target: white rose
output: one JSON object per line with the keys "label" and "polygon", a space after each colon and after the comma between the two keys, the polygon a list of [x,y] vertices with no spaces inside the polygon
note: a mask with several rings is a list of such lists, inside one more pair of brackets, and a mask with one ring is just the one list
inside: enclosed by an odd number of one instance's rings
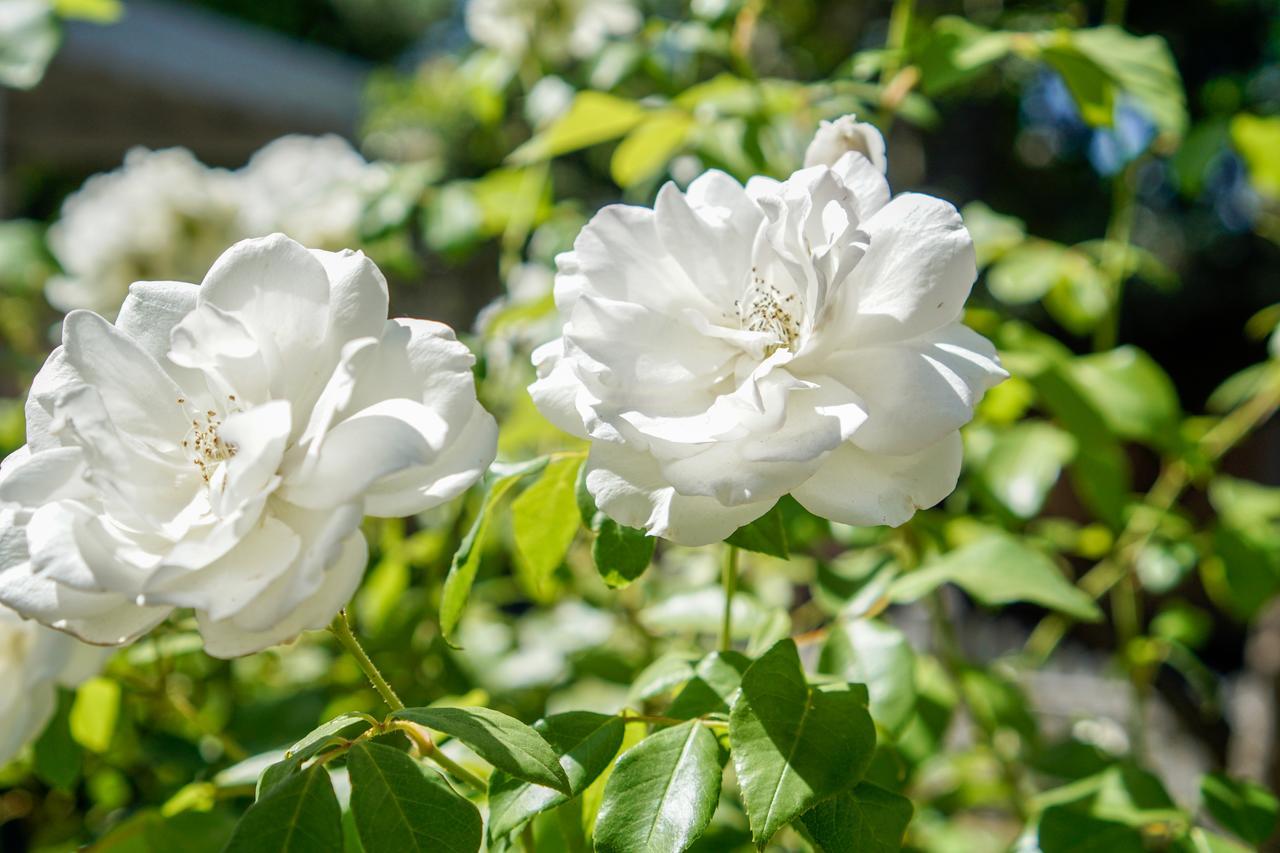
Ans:
{"label": "white rose", "polygon": [[118,311],[132,282],[152,279],[199,280],[225,247],[243,235],[237,222],[238,206],[232,174],[204,167],[187,149],[176,148],[157,151],[136,148],[129,151],[120,170],[93,176],[64,202],[59,219],[48,229],[48,245],[64,271],[47,282],[46,295],[52,305],[64,311],[83,307],[112,317]]}
{"label": "white rose", "polygon": [[330,249],[351,245],[358,241],[360,220],[366,206],[373,197],[388,186],[391,177],[384,167],[367,162],[346,140],[334,135],[316,137],[291,135],[277,139],[256,152],[245,167],[236,173],[241,195],[241,222],[244,236],[260,236],[279,231],[308,246]]}
{"label": "white rose", "polygon": [[64,341],[35,379],[27,406],[28,443],[0,468],[0,505],[8,516],[0,532],[0,601],[30,617],[98,644],[128,643],[164,619],[175,608],[194,608],[209,653],[223,657],[249,653],[326,624],[353,594],[365,568],[366,544],[359,527],[363,515],[398,516],[416,513],[458,495],[478,479],[494,457],[497,425],[476,400],[470,352],[442,324],[412,319],[387,320],[387,284],[373,263],[360,253],[309,251],[281,234],[240,242],[218,259],[201,286],[170,282],[135,283],[115,325],[88,311],[72,312],[64,322]]}
{"label": "white rose", "polygon": [[473,41],[517,60],[531,49],[549,61],[562,62],[568,58],[585,59],[597,54],[610,37],[627,36],[640,28],[642,17],[632,0],[469,0],[466,9],[466,28]]}
{"label": "white rose", "polygon": [[745,189],[724,173],[709,171],[682,193],[671,183],[661,189],[654,209],[620,205],[605,208],[580,232],[572,252],[559,257],[555,292],[564,335],[533,353],[540,379],[529,388],[540,410],[559,427],[592,441],[585,480],[599,507],[616,520],[688,546],[716,542],[764,513],[787,492],[821,517],[855,525],[900,524],[953,491],[962,462],[959,429],[987,388],[1006,377],[991,343],[959,323],[976,272],[972,241],[953,205],[918,193],[893,198],[881,172],[859,153],[847,153],[834,165],[803,169],[784,182],[756,178]]}
{"label": "white rose", "polygon": [[847,152],[856,152],[867,158],[883,175],[886,171],[885,143],[882,135],[874,125],[857,121],[855,116],[850,114],[833,121],[822,121],[805,153],[804,164],[805,168],[819,165],[834,166]]}
{"label": "white rose", "polygon": [[23,619],[13,611],[0,606],[0,683],[6,686],[0,693],[0,767],[10,761],[25,744],[40,734],[56,709],[58,687],[74,687],[98,672],[108,654],[102,650],[82,643],[67,635]]}

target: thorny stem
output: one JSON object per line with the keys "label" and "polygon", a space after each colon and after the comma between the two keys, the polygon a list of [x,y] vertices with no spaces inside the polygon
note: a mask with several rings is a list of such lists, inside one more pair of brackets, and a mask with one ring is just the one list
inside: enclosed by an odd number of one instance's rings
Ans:
{"label": "thorny stem", "polygon": [[[1176,459],[1166,464],[1137,510],[1133,512],[1117,539],[1112,551],[1080,579],[1077,586],[1095,599],[1105,594],[1126,576],[1134,560],[1191,482],[1192,471],[1184,460]],[[1224,417],[1199,440],[1199,448],[1204,460],[1210,463],[1218,461],[1252,431],[1268,420],[1280,405],[1280,366],[1273,365],[1262,379],[1259,389],[1251,398]],[[1060,614],[1053,614],[1043,619],[1029,637],[1024,649],[1029,665],[1038,666],[1045,662],[1065,635],[1072,622]]]}
{"label": "thorny stem", "polygon": [[356,661],[372,685],[378,692],[393,712],[406,708],[404,704],[370,658],[352,631],[345,608],[340,610],[330,626],[330,630]]}
{"label": "thorny stem", "polygon": [[732,650],[732,606],[737,584],[738,574],[738,548],[733,545],[726,545],[722,573],[722,584],[725,598],[724,602],[719,645],[720,650],[725,651]]}

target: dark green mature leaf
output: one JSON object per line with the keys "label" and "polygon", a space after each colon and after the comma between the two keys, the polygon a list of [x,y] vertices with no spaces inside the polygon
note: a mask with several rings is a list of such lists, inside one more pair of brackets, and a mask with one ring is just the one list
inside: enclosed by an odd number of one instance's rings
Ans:
{"label": "dark green mature leaf", "polygon": [[[571,796],[578,796],[607,768],[617,754],[625,734],[625,723],[619,717],[582,711],[553,715],[535,724],[534,729],[549,742],[560,757],[559,762],[569,782]],[[546,787],[525,782],[500,770],[494,772],[489,781],[490,839],[512,834],[536,815],[567,802],[571,797]]]}
{"label": "dark green mature leaf", "polygon": [[786,560],[790,554],[783,514],[779,506],[775,504],[767,513],[749,524],[739,528],[725,540],[730,545]]}
{"label": "dark green mature leaf", "polygon": [[1215,820],[1225,828],[1251,844],[1258,845],[1270,837],[1276,826],[1278,805],[1276,797],[1264,787],[1246,780],[1234,780],[1222,774],[1206,774],[1201,781],[1200,789],[1204,804]]}
{"label": "dark green mature leaf", "polygon": [[523,780],[569,793],[570,785],[555,750],[532,728],[512,717],[485,707],[450,708],[446,707],[405,709],[395,712],[393,716],[448,734],[458,739],[495,767]]}
{"label": "dark green mature leaf", "polygon": [[597,535],[592,547],[592,557],[601,576],[610,587],[619,588],[627,586],[641,575],[648,567],[652,559],[657,539],[646,535],[642,530],[621,525],[608,518],[603,518],[599,523]]}
{"label": "dark green mature leaf", "polygon": [[724,757],[719,741],[703,724],[691,721],[655,732],[623,754],[608,781],[596,825],[595,840],[597,853],[681,853],[704,832],[714,813],[719,797]]}
{"label": "dark green mature leaf", "polygon": [[913,806],[910,800],[898,794],[867,782],[862,782],[851,790],[821,802],[803,816],[803,826],[821,853],[844,853],[849,850],[864,853],[890,853],[901,849],[904,835],[913,813]]}
{"label": "dark green mature leaf", "polygon": [[539,472],[548,463],[545,456],[513,467],[492,482],[470,529],[454,557],[441,594],[440,617],[441,632],[447,642],[451,643],[479,569],[482,552],[495,507],[519,480],[528,475]]}
{"label": "dark green mature leaf", "polygon": [[532,596],[539,601],[549,601],[552,591],[552,575],[561,564],[579,529],[579,517],[575,494],[575,485],[582,462],[582,457],[575,456],[551,460],[535,482],[523,491],[512,503],[512,526],[516,551],[520,559],[521,577]]}
{"label": "dark green mature leaf", "polygon": [[846,681],[865,683],[868,687],[872,717],[882,726],[895,732],[909,720],[914,710],[916,696],[915,677],[915,655],[906,637],[900,630],[879,620],[858,619],[837,624],[829,634],[820,657],[820,669]]}
{"label": "dark green mature leaf", "polygon": [[706,656],[696,665],[693,676],[677,696],[667,711],[667,715],[679,719],[688,719],[712,713],[729,713],[732,697],[739,687],[743,675],[752,663],[746,656],[734,651],[716,651]]}
{"label": "dark green mature leaf", "polygon": [[897,602],[916,601],[944,583],[955,583],[980,602],[993,606],[1020,601],[1032,602],[1086,621],[1098,621],[1102,614],[1090,597],[1070,583],[1044,554],[1019,540],[1003,534],[993,534],[932,561],[919,570],[900,577],[890,589],[890,597]]}
{"label": "dark green mature leaf", "polygon": [[323,767],[313,766],[307,770],[292,776],[274,787],[248,809],[237,825],[224,853],[325,853],[330,850],[339,853],[343,850],[341,810],[327,770]]}
{"label": "dark green mature leaf", "polygon": [[368,853],[477,853],[482,843],[482,820],[474,805],[458,794],[436,772],[423,768],[404,752],[376,743],[359,743],[348,752],[348,765],[352,788],[350,806],[362,845]]}
{"label": "dark green mature leaf", "polygon": [[989,65],[1005,56],[1011,47],[1011,34],[1003,32],[993,32],[957,16],[948,15],[937,18],[914,51],[917,65],[920,69],[923,89],[927,95],[934,96],[972,79]]}
{"label": "dark green mature leaf", "polygon": [[285,753],[284,759],[270,766],[264,770],[258,782],[257,797],[260,799],[274,786],[299,770],[302,764],[320,752],[342,733],[361,725],[367,728],[371,723],[365,716],[355,713],[345,713],[320,725],[291,746]]}
{"label": "dark green mature leaf", "polygon": [[73,738],[70,729],[69,721],[74,694],[66,690],[58,690],[56,711],[34,744],[34,769],[38,777],[51,786],[66,790],[70,790],[80,776],[83,750]]}
{"label": "dark green mature leaf", "polygon": [[762,848],[777,831],[819,802],[858,783],[870,762],[875,748],[875,728],[866,706],[866,693],[841,684],[817,688],[808,685],[794,641],[786,639],[777,643],[747,670],[731,713],[729,730],[736,770],[755,843]]}
{"label": "dark green mature leaf", "polygon": [[1146,849],[1139,831],[1125,824],[1096,817],[1067,807],[1058,806],[1047,809],[1040,817],[1038,828],[1038,842],[1041,853],[1143,853]]}

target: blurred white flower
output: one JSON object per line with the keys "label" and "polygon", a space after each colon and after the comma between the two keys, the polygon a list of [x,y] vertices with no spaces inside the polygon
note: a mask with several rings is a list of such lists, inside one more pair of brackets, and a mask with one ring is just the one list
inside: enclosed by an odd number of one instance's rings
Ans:
{"label": "blurred white flower", "polygon": [[56,709],[58,687],[74,687],[98,673],[108,654],[105,650],[86,645],[67,635],[22,618],[11,610],[0,606],[0,683],[6,686],[0,693],[0,767],[10,761],[25,744],[40,734]]}
{"label": "blurred white flower", "polygon": [[466,11],[466,29],[474,41],[517,60],[530,51],[551,62],[562,62],[568,58],[583,59],[595,55],[611,37],[626,36],[638,30],[642,22],[641,14],[631,0],[468,0]]}
{"label": "blurred white flower", "polygon": [[261,236],[279,231],[308,246],[327,249],[338,249],[358,242],[360,219],[369,200],[390,185],[390,173],[381,165],[369,163],[343,139],[332,134],[318,137],[290,135],[276,140],[259,150],[237,174],[240,184],[242,229],[245,236]]}
{"label": "blurred white flower", "polygon": [[659,192],[654,209],[620,205],[605,208],[579,233],[573,251],[559,257],[555,295],[564,335],[533,353],[540,379],[529,389],[541,411],[561,428],[592,441],[585,480],[599,507],[616,520],[688,546],[716,542],[758,517],[788,492],[818,516],[856,525],[899,524],[945,497],[955,486],[962,462],[959,429],[985,391],[1006,376],[990,343],[959,322],[976,273],[972,242],[954,206],[933,197],[907,193],[892,199],[882,172],[860,153],[846,153],[835,165],[803,169],[784,182],[756,177],[744,188],[722,172],[707,172],[682,192],[670,183]]}
{"label": "blurred white flower", "polygon": [[64,341],[36,377],[27,406],[28,444],[0,465],[0,601],[23,614],[97,644],[125,644],[149,630],[176,608],[194,608],[209,653],[223,657],[250,653],[326,624],[351,596],[365,569],[366,545],[359,528],[363,515],[398,516],[419,512],[460,494],[480,477],[494,457],[497,425],[476,400],[470,352],[442,324],[412,319],[387,320],[387,288],[381,273],[362,253],[309,251],[281,234],[240,242],[219,258],[200,286],[173,282],[135,283],[114,326],[87,310],[70,313],[63,324]]}
{"label": "blurred white flower", "polygon": [[834,167],[843,155],[849,152],[857,152],[867,158],[883,175],[886,171],[885,143],[882,135],[874,125],[858,121],[852,113],[833,121],[822,121],[806,151],[804,162],[805,168],[822,165]]}
{"label": "blurred white flower", "polygon": [[114,316],[134,281],[156,279],[199,280],[222,251],[240,236],[236,191],[231,173],[207,168],[186,149],[177,148],[154,151],[136,148],[129,151],[120,169],[92,177],[64,203],[59,220],[50,227],[47,240],[64,273],[49,280],[45,292],[51,304],[63,311],[84,308]]}

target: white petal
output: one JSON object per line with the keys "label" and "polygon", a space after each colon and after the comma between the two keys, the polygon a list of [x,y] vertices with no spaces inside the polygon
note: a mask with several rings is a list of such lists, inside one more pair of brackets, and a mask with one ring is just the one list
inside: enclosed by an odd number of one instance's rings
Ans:
{"label": "white petal", "polygon": [[848,153],[841,156],[832,166],[833,171],[838,175],[844,184],[854,191],[856,197],[859,221],[864,221],[889,203],[891,194],[889,185],[884,176],[883,143],[881,138],[881,162],[877,164],[874,157],[869,160],[858,153]]}
{"label": "white petal", "polygon": [[198,623],[205,642],[205,650],[214,657],[229,658],[250,654],[290,640],[306,630],[318,630],[326,627],[353,596],[362,578],[367,558],[367,546],[363,535],[357,531],[344,540],[336,558],[326,571],[322,583],[309,598],[302,602],[285,617],[269,627],[256,631],[248,630],[237,623],[238,616],[220,622],[204,612],[197,612]]}
{"label": "white petal", "polygon": [[570,434],[582,438],[587,438],[586,425],[590,418],[590,406],[597,401],[588,395],[583,383],[574,369],[573,363],[563,357],[563,339],[557,339],[536,348],[531,356],[539,378],[527,388],[540,413],[557,427]]}
{"label": "white petal", "polygon": [[494,460],[497,448],[498,426],[493,417],[478,402],[473,405],[473,415],[465,423],[450,425],[448,440],[431,464],[411,468],[388,475],[372,485],[365,496],[365,514],[382,517],[398,517],[416,514],[460,495],[478,481]]}
{"label": "white petal", "polygon": [[202,304],[179,322],[171,332],[169,358],[172,363],[189,372],[200,371],[216,398],[216,407],[220,409],[234,398],[238,404],[256,405],[270,399],[268,367],[258,341],[246,323],[239,317],[211,304]]}
{"label": "white petal", "polygon": [[873,454],[846,443],[828,455],[816,473],[791,493],[801,504],[815,514],[834,521],[861,526],[883,525],[898,526],[910,519],[917,509],[927,508],[941,501],[954,490],[961,468],[962,444],[957,431],[918,453],[905,456],[892,456]]}
{"label": "white petal", "polygon": [[719,542],[742,526],[766,513],[774,505],[774,499],[729,507],[712,498],[679,495],[664,481],[652,457],[614,444],[595,442],[592,447],[587,462],[587,487],[600,509],[620,524],[644,529],[652,535],[662,537],[678,544],[692,546]]}
{"label": "white petal", "polygon": [[832,326],[839,338],[863,346],[907,340],[957,321],[976,276],[976,264],[972,240],[953,205],[935,198],[911,193],[899,195],[859,227],[870,237],[866,252],[840,290],[840,307]]}
{"label": "white petal", "polygon": [[[665,184],[658,193],[654,208],[656,229],[664,248],[687,275],[689,289],[703,292],[713,305],[729,305],[741,292],[748,275],[751,261],[750,253],[755,234],[765,217],[737,182],[720,172],[708,172],[691,184],[687,197],[672,183]],[[699,204],[696,200],[714,200],[714,206]]]}
{"label": "white petal", "polygon": [[346,411],[357,411],[388,399],[401,398],[416,400],[433,409],[446,421],[457,422],[468,417],[476,396],[473,371],[475,357],[466,346],[457,340],[454,331],[446,324],[418,319],[399,318],[385,322],[380,331],[380,339],[376,356],[362,367],[358,375],[355,391]]}
{"label": "white petal", "polygon": [[170,347],[170,336],[174,327],[196,307],[199,289],[197,285],[184,282],[158,281],[145,281],[132,284],[114,325],[151,355],[179,386],[188,389],[198,387],[196,375],[170,362],[167,357]]}
{"label": "white petal", "polygon": [[56,400],[64,391],[85,381],[67,359],[65,347],[55,348],[34,378],[24,409],[27,431],[27,442],[33,453],[60,446],[61,442],[51,431]]}
{"label": "white petal", "polygon": [[380,336],[387,319],[388,303],[388,291],[385,277],[374,263],[361,252],[349,250],[330,252],[312,249],[311,253],[324,267],[330,286],[329,320],[332,344],[339,349],[346,342],[359,338]]}
{"label": "white petal", "polygon": [[222,476],[215,498],[218,514],[224,516],[228,515],[245,502],[274,486],[291,429],[291,406],[287,400],[274,400],[246,411],[231,413],[219,429],[219,437],[230,447],[234,448],[234,455],[223,463],[220,472]]}
{"label": "white petal", "polygon": [[896,454],[914,453],[937,441],[970,421],[984,392],[1007,377],[990,342],[958,322],[907,343],[849,351],[830,361],[830,369],[863,399],[870,416],[852,437],[855,444],[869,452]]}
{"label": "white petal", "polygon": [[92,312],[80,310],[67,315],[63,324],[64,351],[68,362],[86,383],[96,388],[112,421],[121,429],[163,450],[173,450],[186,432],[187,416],[181,403],[182,391],[162,369],[156,360],[122,331]]}
{"label": "white petal", "polygon": [[93,491],[84,480],[84,452],[78,447],[55,448],[34,454],[25,453],[25,447],[7,456],[0,468],[0,503],[12,503],[31,506],[65,498],[86,498],[93,496]]}

